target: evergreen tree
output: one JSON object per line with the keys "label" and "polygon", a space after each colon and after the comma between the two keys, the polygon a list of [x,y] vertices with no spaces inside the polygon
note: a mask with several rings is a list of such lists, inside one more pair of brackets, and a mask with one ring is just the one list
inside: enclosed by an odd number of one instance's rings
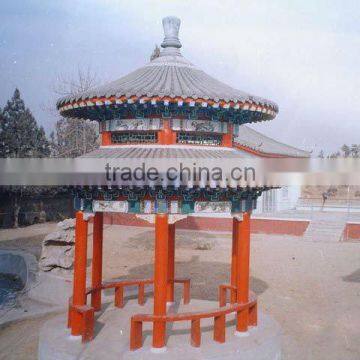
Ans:
{"label": "evergreen tree", "polygon": [[4,158],[5,156],[5,143],[3,127],[4,125],[4,119],[1,107],[0,109],[0,158]]}
{"label": "evergreen tree", "polygon": [[[21,98],[19,90],[16,89],[12,97],[5,106],[0,115],[0,157],[20,158],[29,157],[44,157],[50,155],[50,148],[43,128],[38,125],[30,110],[26,107],[24,102]],[[7,186],[2,188],[0,192],[4,194],[12,199],[12,206],[11,210],[13,214],[13,221],[14,227],[18,227],[19,215],[22,203],[23,196],[33,196],[42,192],[44,190],[40,187],[26,186]]]}
{"label": "evergreen tree", "polygon": [[30,110],[25,107],[25,103],[21,98],[19,90],[16,89],[12,97],[5,106],[2,112],[2,117],[0,125],[1,143],[2,144],[0,153],[2,157],[42,157],[50,155],[50,147],[45,135],[44,129],[38,125]]}

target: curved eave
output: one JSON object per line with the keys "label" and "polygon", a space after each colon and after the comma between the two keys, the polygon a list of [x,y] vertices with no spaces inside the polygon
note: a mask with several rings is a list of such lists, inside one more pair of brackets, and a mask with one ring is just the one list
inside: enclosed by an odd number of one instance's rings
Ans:
{"label": "curved eave", "polygon": [[274,158],[309,158],[311,155],[311,153],[304,150],[300,149],[281,142],[269,137],[255,130],[248,126],[244,125],[239,128],[239,132],[237,136],[234,140],[234,146],[245,150],[254,154],[261,157]]}
{"label": "curved eave", "polygon": [[242,150],[251,154],[264,158],[307,158],[310,156],[306,155],[296,155],[290,154],[270,153],[264,152],[252,147],[240,144],[235,143],[233,147],[239,150]]}
{"label": "curved eave", "polygon": [[74,100],[67,103],[59,102],[57,106],[62,116],[84,119],[89,118],[88,111],[99,111],[99,113],[107,109],[112,110],[127,107],[130,105],[149,108],[162,106],[166,108],[170,106],[181,108],[187,107],[205,109],[207,108],[214,113],[228,111],[234,113],[247,112],[255,115],[245,122],[254,122],[274,119],[278,112],[278,107],[274,104],[259,104],[249,101],[241,102],[227,101],[217,101],[206,99],[199,99],[176,97],[172,98],[167,96],[161,97],[145,97],[132,96],[128,97],[124,96],[116,97],[112,96],[110,97],[95,97],[90,99],[80,100]]}

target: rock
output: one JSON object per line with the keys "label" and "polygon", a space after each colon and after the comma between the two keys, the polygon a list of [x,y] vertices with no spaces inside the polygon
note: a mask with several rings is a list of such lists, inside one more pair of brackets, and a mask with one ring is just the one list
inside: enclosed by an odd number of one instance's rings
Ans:
{"label": "rock", "polygon": [[40,269],[44,271],[50,271],[57,269],[71,270],[73,265],[74,257],[75,232],[74,228],[75,226],[75,219],[67,219],[57,224],[57,230],[47,235],[44,239],[42,245],[42,251],[39,263]]}
{"label": "rock", "polygon": [[196,242],[195,249],[196,250],[211,250],[214,246],[215,245],[214,242],[207,240],[199,240]]}
{"label": "rock", "polygon": [[39,263],[40,267],[43,271],[50,271],[54,269],[54,268],[71,269],[73,264],[74,247],[70,245],[68,246],[45,246],[43,249],[42,255]]}
{"label": "rock", "polygon": [[73,229],[75,228],[75,219],[66,219],[61,222],[58,223],[57,226],[60,230],[64,230]]}
{"label": "rock", "polygon": [[43,245],[48,245],[52,243],[60,243],[64,243],[64,245],[71,243],[74,243],[75,234],[74,230],[70,230],[56,231],[51,233],[46,236],[43,242]]}

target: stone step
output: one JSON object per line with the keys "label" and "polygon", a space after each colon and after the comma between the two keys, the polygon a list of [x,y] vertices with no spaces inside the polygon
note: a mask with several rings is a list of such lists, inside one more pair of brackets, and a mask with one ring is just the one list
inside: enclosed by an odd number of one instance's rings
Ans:
{"label": "stone step", "polygon": [[304,240],[309,241],[315,241],[313,242],[320,241],[331,242],[340,241],[345,227],[345,222],[346,222],[345,218],[341,217],[336,219],[331,219],[331,221],[320,219],[313,219],[310,223],[303,237]]}

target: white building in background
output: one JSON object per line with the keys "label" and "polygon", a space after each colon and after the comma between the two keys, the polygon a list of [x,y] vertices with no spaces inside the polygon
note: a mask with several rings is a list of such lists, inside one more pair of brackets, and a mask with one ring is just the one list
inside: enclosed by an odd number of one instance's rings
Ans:
{"label": "white building in background", "polygon": [[301,186],[287,186],[277,189],[273,189],[269,191],[264,192],[258,200],[256,212],[255,210],[254,213],[268,213],[288,210],[295,209],[299,199],[301,195]]}
{"label": "white building in background", "polygon": [[[293,157],[295,158],[310,157],[310,153],[277,141],[258,132],[246,125],[239,126],[239,134],[234,140],[237,147],[258,157],[271,158],[276,158]],[[298,201],[301,195],[301,186],[287,186],[278,189],[274,189],[264,192],[258,200],[257,207],[255,213],[268,213],[293,209],[295,209]]]}

